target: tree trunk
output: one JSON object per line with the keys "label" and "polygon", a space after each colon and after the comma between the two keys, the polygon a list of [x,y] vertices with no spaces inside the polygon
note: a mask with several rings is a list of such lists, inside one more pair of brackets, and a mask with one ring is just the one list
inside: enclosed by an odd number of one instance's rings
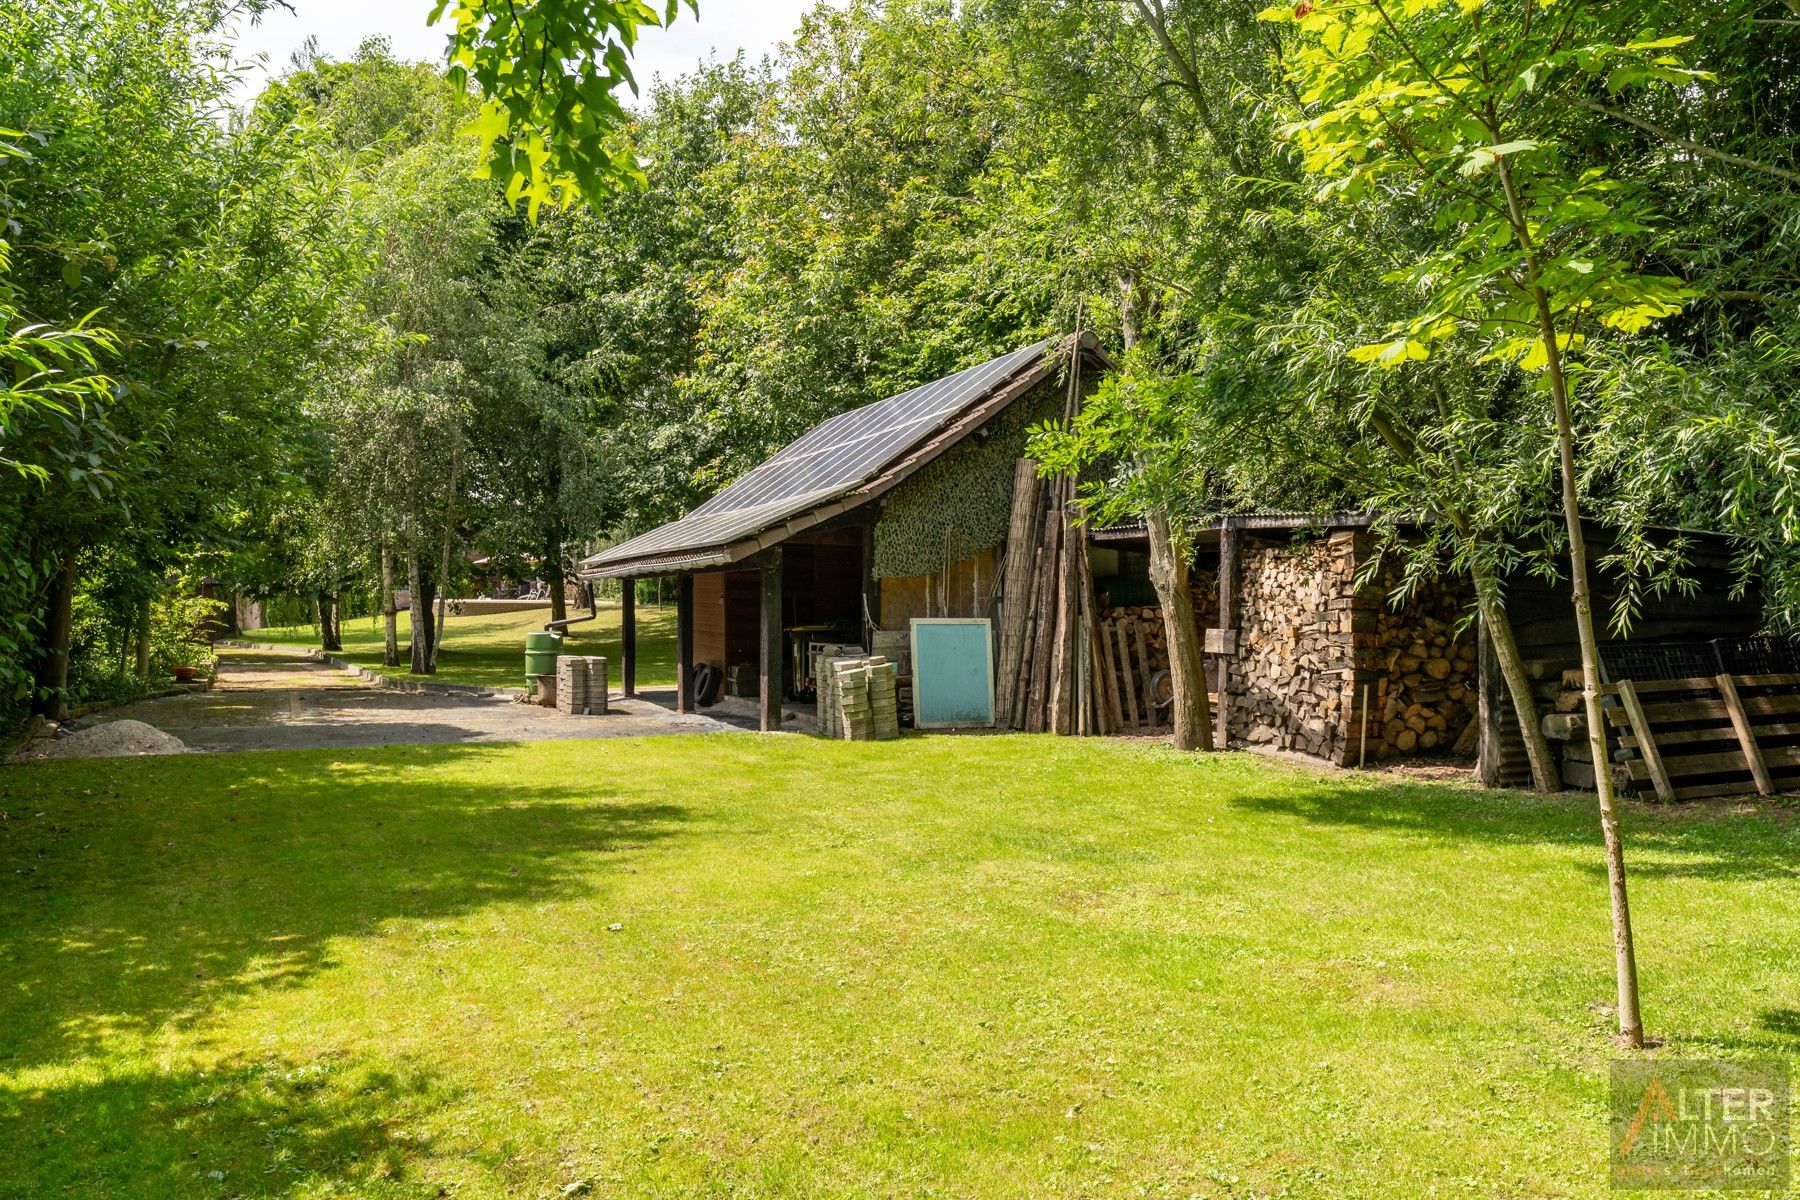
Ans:
{"label": "tree trunk", "polygon": [[565,592],[566,580],[562,524],[560,518],[553,517],[545,528],[544,563],[544,577],[548,588],[551,605],[551,620],[558,622],[566,620],[568,615]]}
{"label": "tree trunk", "polygon": [[1176,749],[1213,751],[1213,730],[1203,662],[1203,645],[1194,613],[1186,546],[1178,542],[1167,514],[1157,509],[1146,516],[1150,555],[1149,574],[1161,606],[1170,663],[1173,698],[1172,722]]}
{"label": "tree trunk", "polygon": [[320,589],[316,594],[316,603],[322,648],[327,651],[336,652],[342,649],[338,636],[334,615],[334,602],[332,593]]}
{"label": "tree trunk", "polygon": [[[1492,645],[1519,723],[1533,777],[1534,790],[1554,793],[1560,786],[1538,715],[1537,708],[1508,616],[1498,597],[1498,581],[1478,566],[1471,571],[1475,583],[1481,614],[1488,628]],[[1403,433],[1378,411],[1370,412],[1370,424],[1397,457],[1410,466],[1418,466],[1411,432]],[[1455,505],[1434,497],[1461,539],[1474,546],[1473,523]]]}
{"label": "tree trunk", "polygon": [[453,434],[452,454],[446,494],[444,530],[441,547],[437,594],[437,612],[429,643],[429,670],[435,673],[447,616],[446,609],[448,594],[451,588],[450,568],[455,528],[455,505],[461,456],[460,435]]}
{"label": "tree trunk", "polygon": [[1482,616],[1487,625],[1492,649],[1511,698],[1527,752],[1535,790],[1544,793],[1559,791],[1559,782],[1547,741],[1544,736],[1536,703],[1507,613],[1496,597],[1489,594],[1495,583],[1477,576],[1476,583]]}
{"label": "tree trunk", "polygon": [[1518,198],[1507,159],[1503,156],[1496,162],[1513,230],[1526,258],[1526,276],[1537,317],[1538,333],[1546,354],[1546,371],[1554,406],[1563,514],[1569,544],[1572,600],[1582,658],[1585,710],[1598,799],[1609,885],[1615,954],[1619,1040],[1629,1047],[1640,1048],[1644,1040],[1620,826],[1616,810],[1601,701],[1598,652],[1579,503],[1571,409],[1554,316],[1544,287],[1535,242]]}
{"label": "tree trunk", "polygon": [[408,551],[409,608],[410,623],[409,640],[409,671],[413,674],[427,674],[431,672],[428,650],[429,644],[429,619],[419,555],[415,552]]}
{"label": "tree trunk", "polygon": [[46,611],[44,641],[36,672],[36,687],[33,703],[34,710],[52,720],[61,721],[66,714],[66,690],[68,681],[73,599],[77,581],[77,554],[71,550],[53,579]]}
{"label": "tree trunk", "polygon": [[392,545],[384,541],[379,548],[384,644],[383,666],[391,667],[399,665],[397,634],[397,608],[395,600],[395,586],[393,552]]}
{"label": "tree trunk", "polygon": [[137,625],[135,673],[139,679],[147,681],[150,676],[151,644],[151,601],[147,596],[140,606]]}

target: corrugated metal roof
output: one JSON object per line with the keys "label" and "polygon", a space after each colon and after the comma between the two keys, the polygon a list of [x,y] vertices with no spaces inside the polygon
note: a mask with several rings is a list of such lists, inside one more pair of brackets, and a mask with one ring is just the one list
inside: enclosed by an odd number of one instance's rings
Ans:
{"label": "corrugated metal roof", "polygon": [[905,393],[846,412],[821,423],[682,518],[607,549],[583,561],[583,572],[606,573],[622,564],[676,558],[744,539],[848,492],[871,479],[1003,385],[1041,363],[1051,342],[1041,341]]}

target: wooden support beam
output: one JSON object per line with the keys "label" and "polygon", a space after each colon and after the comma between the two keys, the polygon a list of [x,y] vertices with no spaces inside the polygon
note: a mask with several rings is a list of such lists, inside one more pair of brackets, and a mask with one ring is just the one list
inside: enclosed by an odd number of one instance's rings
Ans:
{"label": "wooden support beam", "polygon": [[[1645,712],[1632,681],[1624,680],[1618,683],[1618,695],[1640,744],[1638,748],[1652,779],[1659,799],[1672,802],[1676,797],[1674,789],[1666,772]],[[1608,769],[1608,763],[1594,763],[1596,771]]]}
{"label": "wooden support beam", "polygon": [[779,731],[781,723],[781,710],[784,697],[784,653],[782,578],[782,549],[778,546],[769,551],[760,571],[761,588],[759,652],[759,729],[764,732]]}
{"label": "wooden support beam", "polygon": [[677,625],[676,638],[676,711],[683,714],[695,712],[693,648],[694,614],[693,579],[691,574],[684,572],[677,575],[676,588]]}
{"label": "wooden support beam", "polygon": [[1143,621],[1133,621],[1133,630],[1138,658],[1143,670],[1143,711],[1144,721],[1147,726],[1156,726],[1156,707],[1149,659],[1143,632]]}
{"label": "wooden support beam", "polygon": [[1137,697],[1138,690],[1135,684],[1135,674],[1132,664],[1131,645],[1126,628],[1127,620],[1122,618],[1114,623],[1113,630],[1117,640],[1119,666],[1121,670],[1121,686],[1126,705],[1126,714],[1128,718],[1128,726],[1135,729],[1141,726]]}
{"label": "wooden support beam", "polygon": [[1755,781],[1758,794],[1773,795],[1774,787],[1733,678],[1729,673],[1716,676],[1716,684],[1723,697],[1747,765]]}
{"label": "wooden support beam", "polygon": [[1226,517],[1221,520],[1219,539],[1218,591],[1219,599],[1218,627],[1232,648],[1231,652],[1216,658],[1216,675],[1215,748],[1228,749],[1231,712],[1231,667],[1236,657],[1235,636],[1239,618],[1239,566],[1240,536],[1235,518]]}
{"label": "wooden support beam", "polygon": [[635,608],[636,578],[626,577],[621,580],[621,653],[620,674],[622,695],[626,697],[636,696],[636,613]]}
{"label": "wooden support beam", "polygon": [[873,652],[873,632],[880,628],[881,614],[880,584],[875,575],[875,517],[871,518],[861,529],[861,569],[864,636],[863,642],[865,650]]}

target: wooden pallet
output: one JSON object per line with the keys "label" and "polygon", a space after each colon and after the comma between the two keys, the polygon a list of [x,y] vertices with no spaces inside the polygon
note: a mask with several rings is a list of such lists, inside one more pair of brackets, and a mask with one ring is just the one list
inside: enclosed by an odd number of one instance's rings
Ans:
{"label": "wooden pallet", "polygon": [[1156,705],[1150,690],[1152,672],[1142,623],[1137,618],[1119,616],[1100,621],[1097,625],[1102,677],[1100,690],[1112,730],[1140,731],[1157,727]]}
{"label": "wooden pallet", "polygon": [[1726,795],[1800,790],[1800,674],[1726,675],[1668,680],[1624,681],[1606,686],[1608,720],[1619,730],[1619,744],[1634,755],[1621,765],[1627,778],[1640,789],[1647,782],[1660,800],[1684,800]]}

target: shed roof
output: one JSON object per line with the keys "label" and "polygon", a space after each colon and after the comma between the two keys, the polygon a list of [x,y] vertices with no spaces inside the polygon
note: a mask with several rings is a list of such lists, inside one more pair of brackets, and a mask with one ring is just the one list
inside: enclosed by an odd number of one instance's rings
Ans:
{"label": "shed roof", "polygon": [[[581,562],[582,576],[613,577],[725,566],[877,496],[973,430],[1056,369],[1054,350],[1068,342],[1040,341],[933,382],[830,418],[806,433],[684,517],[609,548]],[[1081,335],[1083,354],[1109,366],[1091,335]]]}

